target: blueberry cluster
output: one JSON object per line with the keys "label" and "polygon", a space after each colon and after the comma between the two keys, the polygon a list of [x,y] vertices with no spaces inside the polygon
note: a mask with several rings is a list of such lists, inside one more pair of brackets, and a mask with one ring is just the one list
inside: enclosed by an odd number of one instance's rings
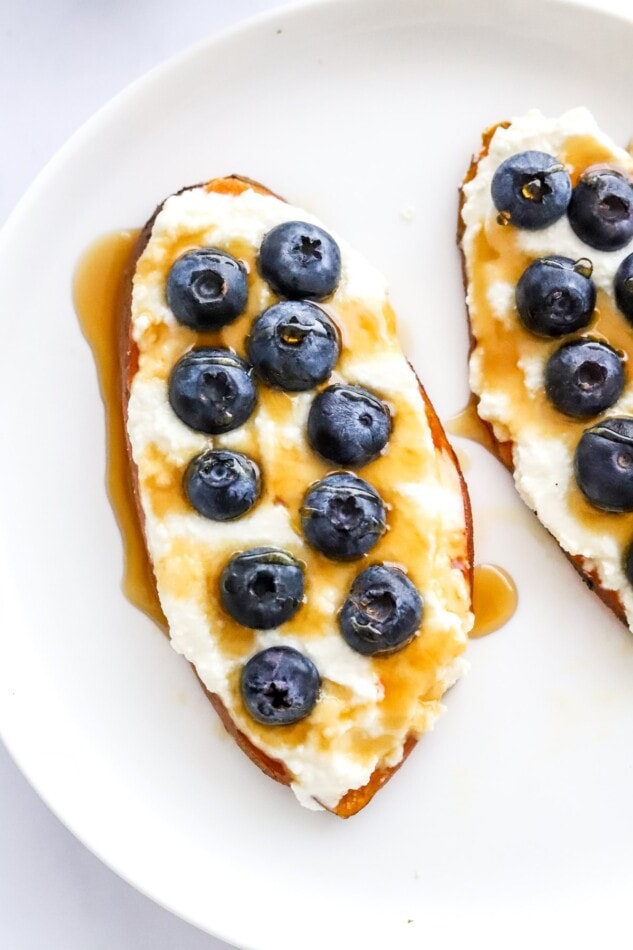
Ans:
{"label": "blueberry cluster", "polygon": [[[589,247],[608,252],[624,248],[633,238],[633,183],[619,170],[602,167],[588,168],[573,189],[566,169],[553,155],[529,150],[512,156],[503,162],[493,176],[491,191],[500,224],[533,230],[549,226],[566,214],[573,232]],[[596,300],[591,261],[552,256],[534,261],[526,268],[516,287],[515,302],[520,323],[532,334],[556,339],[587,328],[593,318]],[[605,412],[617,402],[625,386],[624,356],[603,341],[582,336],[566,341],[550,356],[545,369],[545,391],[551,403],[563,414],[576,419],[587,419]],[[575,479],[582,494],[594,507],[607,512],[633,512],[633,417],[617,416],[603,420],[583,431],[574,456]],[[633,253],[624,258],[617,271],[613,287],[616,304],[626,319],[633,324]],[[625,562],[626,575],[633,584],[633,547]]]}
{"label": "blueberry cluster", "polygon": [[570,177],[564,165],[551,155],[540,151],[525,151],[511,156],[500,164],[493,177],[491,191],[500,224],[512,224],[523,229],[538,230],[549,226],[567,214],[572,229],[583,242],[597,250],[612,251],[623,248],[633,237],[633,186],[628,178],[619,170],[597,166],[586,170],[573,189]]}
{"label": "blueberry cluster", "polygon": [[[191,349],[175,364],[168,382],[168,398],[174,413],[190,428],[212,436],[230,431],[246,423],[257,406],[257,383],[288,392],[308,391],[327,382],[340,355],[340,339],[336,326],[319,304],[337,288],[341,271],[340,249],[332,237],[319,227],[294,220],[277,226],[265,235],[258,256],[259,273],[282,300],[256,317],[245,344],[248,363],[229,348],[203,346]],[[369,553],[386,530],[386,506],[370,483],[348,471],[337,471],[308,488],[300,513],[302,529],[308,545],[330,559],[349,562]],[[407,646],[419,627],[422,614],[422,598],[403,572],[391,566],[375,565],[358,574],[338,617],[341,635],[354,650],[365,655],[387,655]],[[236,554],[225,566],[219,583],[222,607],[239,624],[259,631],[275,628],[293,618],[304,601],[304,568],[290,553],[272,547],[258,547]],[[313,399],[308,418],[308,443],[319,456],[339,466],[361,467],[381,455],[391,435],[391,417],[387,406],[375,395],[358,386],[336,384],[321,389]],[[216,331],[234,321],[246,309],[248,298],[246,270],[240,262],[218,248],[200,248],[178,257],[169,273],[165,290],[168,303],[179,323],[199,331]],[[241,673],[241,693],[246,708],[257,721],[267,724],[290,724],[310,714],[319,696],[320,676],[311,660],[293,648],[282,645],[261,651],[250,658]],[[256,503],[261,491],[260,471],[253,460],[237,452],[209,449],[191,460],[184,474],[183,488],[190,505],[205,518],[228,522],[246,514]]]}

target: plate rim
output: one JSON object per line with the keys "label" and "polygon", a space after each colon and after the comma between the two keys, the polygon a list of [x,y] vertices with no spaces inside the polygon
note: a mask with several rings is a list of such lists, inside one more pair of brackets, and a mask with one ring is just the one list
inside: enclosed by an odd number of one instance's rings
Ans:
{"label": "plate rim", "polygon": [[[176,74],[184,64],[217,46],[231,43],[246,33],[264,28],[276,20],[287,21],[300,18],[308,12],[331,9],[341,2],[361,8],[368,0],[291,0],[260,12],[218,32],[211,33],[162,61],[127,84],[104,103],[70,135],[45,163],[10,212],[0,230],[0,257],[9,243],[13,231],[28,214],[59,168],[64,166],[100,126],[107,123],[130,100],[170,73]],[[83,827],[65,801],[32,774],[37,771],[36,758],[31,749],[20,746],[19,734],[1,714],[3,681],[0,676],[0,738],[13,762],[45,805],[82,845],[128,884],[163,908],[201,931],[233,945],[254,950],[261,950],[269,944],[243,943],[236,931],[210,925],[176,906],[167,895],[159,893],[125,871],[125,855],[109,853],[104,842],[95,842],[94,826]],[[570,12],[577,8],[598,21],[610,20],[633,33],[633,10],[602,8],[592,0],[537,0],[541,7]],[[0,629],[11,612],[5,593],[10,587],[11,565],[0,537]],[[518,916],[516,909],[500,910],[497,928],[488,934],[488,945],[496,948],[507,935],[509,925],[514,929]],[[534,921],[522,920],[523,936],[514,934],[515,947],[533,945],[534,933],[542,934],[542,920]],[[516,6],[506,4],[503,0],[484,0],[488,9],[496,9],[513,22]],[[548,922],[561,940],[570,936],[569,925],[548,914]],[[415,6],[416,10],[439,5],[437,0],[397,0],[400,6]],[[447,947],[453,947],[452,941],[446,942],[447,935],[429,919],[428,935],[437,933]],[[611,907],[612,901],[598,899],[591,909],[601,915]],[[603,940],[609,933],[609,926],[602,917],[599,932]],[[454,8],[469,7],[469,0],[449,0]],[[620,935],[615,921],[613,934]],[[587,920],[589,927],[593,918],[592,913]],[[487,925],[489,921],[483,917],[480,922]],[[410,942],[403,937],[403,946]]]}

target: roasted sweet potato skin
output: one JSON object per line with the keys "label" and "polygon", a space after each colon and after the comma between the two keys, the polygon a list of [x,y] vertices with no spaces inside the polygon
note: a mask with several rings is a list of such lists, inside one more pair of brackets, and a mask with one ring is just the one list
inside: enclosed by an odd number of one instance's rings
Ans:
{"label": "roasted sweet potato skin", "polygon": [[[120,356],[122,389],[121,396],[127,431],[127,410],[132,382],[138,367],[138,351],[131,334],[131,304],[132,280],[137,262],[149,240],[154,222],[162,207],[162,202],[141,231],[131,259],[126,277],[127,288],[123,298],[120,322]],[[472,591],[473,563],[473,532],[471,506],[467,489],[458,461],[424,388],[418,381],[436,450],[445,454],[457,473],[462,494],[466,539],[466,558],[459,565]],[[252,743],[236,726],[219,696],[212,693],[201,683],[202,687],[226,729],[246,755],[269,777],[285,785],[291,785],[292,776],[283,763],[268,756]],[[342,818],[348,818],[361,810],[402,765],[416,744],[416,738],[410,735],[405,742],[402,760],[397,765],[389,768],[377,768],[363,787],[349,790],[331,811]],[[266,195],[278,196],[260,184],[242,176],[233,175],[181,189],[177,194],[195,187],[200,187],[226,194],[238,194],[249,188]],[[133,460],[129,439],[127,448],[137,510],[140,524],[144,527],[144,516],[140,499],[137,470]]]}
{"label": "roasted sweet potato skin", "polygon": [[[482,134],[482,141],[479,153],[473,157],[460,190],[460,195],[457,228],[457,242],[461,257],[464,291],[467,292],[467,277],[466,262],[462,244],[462,240],[465,228],[462,212],[465,201],[463,186],[476,176],[480,161],[487,155],[490,143],[497,128],[508,128],[512,124],[508,121],[502,121],[486,129]],[[628,627],[625,610],[620,598],[615,592],[602,587],[597,573],[588,567],[586,559],[579,555],[572,555],[560,548],[585,583],[622,622]],[[501,442],[496,438],[492,426],[484,420],[481,420],[489,431],[493,450],[497,457],[512,474],[514,470],[513,457],[513,443],[509,441]],[[467,306],[466,308],[468,321],[471,354],[477,343]]]}

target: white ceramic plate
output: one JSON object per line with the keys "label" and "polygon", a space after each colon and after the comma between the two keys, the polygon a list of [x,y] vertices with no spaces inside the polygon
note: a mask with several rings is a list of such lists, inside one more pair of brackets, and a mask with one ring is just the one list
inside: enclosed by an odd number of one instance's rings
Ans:
{"label": "white ceramic plate", "polygon": [[575,936],[619,931],[633,884],[631,735],[633,731],[633,639],[585,589],[558,550],[518,501],[506,472],[477,446],[469,447],[478,559],[504,564],[519,585],[520,609],[504,630],[470,647],[471,673],[448,697],[448,714],[371,806],[349,822],[302,810],[287,790],[267,780],[224,736],[187,665],[120,593],[121,544],[103,487],[104,429],[93,363],[74,316],[70,293],[72,269],[85,246],[104,231],[143,223],[161,198],[183,185],[237,170],[318,213],[388,274],[405,344],[443,418],[459,410],[465,400],[466,322],[454,233],[458,184],[483,127],[536,105],[552,114],[582,103],[623,143],[633,132],[629,89],[631,24],[567,5],[446,0],[337,0],[272,15],[222,39],[204,44],[136,84],[90,122],[44,171],[3,231],[0,248],[0,295],[3,333],[0,354],[0,549],[2,581],[0,723],[8,747],[41,795],[76,834],[123,876],[172,910],[232,942],[261,950],[283,947],[402,947],[437,940],[452,948],[485,934],[488,947],[533,944],[539,934]]}

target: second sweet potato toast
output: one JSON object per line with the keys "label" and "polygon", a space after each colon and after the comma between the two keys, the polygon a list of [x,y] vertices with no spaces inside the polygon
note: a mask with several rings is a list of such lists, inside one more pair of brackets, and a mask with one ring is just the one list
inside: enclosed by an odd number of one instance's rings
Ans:
{"label": "second sweet potato toast", "polygon": [[470,168],[463,186],[459,233],[463,255],[471,333],[470,386],[478,401],[478,414],[492,429],[498,454],[513,472],[517,489],[593,589],[630,628],[633,623],[633,385],[630,371],[633,354],[633,158],[604,135],[586,109],[577,109],[552,119],[536,111],[496,126],[484,135],[482,150]]}
{"label": "second sweet potato toast", "polygon": [[469,505],[457,462],[427,397],[401,351],[383,277],[341,240],[324,230],[314,218],[246,179],[226,178],[184,190],[167,199],[147,225],[140,242],[122,348],[130,458],[148,550],[173,645],[193,666],[229,731],[260,768],[292,788],[302,804],[348,816],[362,808],[402,762],[418,738],[435,724],[443,693],[460,676],[471,616],[472,533]]}

